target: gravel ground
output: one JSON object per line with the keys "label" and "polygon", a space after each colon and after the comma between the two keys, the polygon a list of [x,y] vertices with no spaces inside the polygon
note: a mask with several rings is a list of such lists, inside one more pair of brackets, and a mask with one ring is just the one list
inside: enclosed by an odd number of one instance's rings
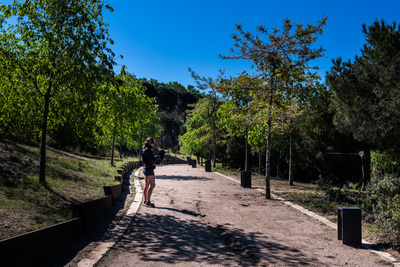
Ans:
{"label": "gravel ground", "polygon": [[[277,200],[266,200],[264,194],[254,189],[242,188],[238,183],[214,173],[206,172],[201,168],[194,168],[184,164],[156,167],[156,186],[152,199],[157,207],[151,208],[141,206],[133,220],[120,240],[97,262],[96,266],[346,266],[387,266],[379,256],[363,248],[344,245],[337,238],[337,231],[315,219]],[[76,259],[67,266],[74,266]]]}

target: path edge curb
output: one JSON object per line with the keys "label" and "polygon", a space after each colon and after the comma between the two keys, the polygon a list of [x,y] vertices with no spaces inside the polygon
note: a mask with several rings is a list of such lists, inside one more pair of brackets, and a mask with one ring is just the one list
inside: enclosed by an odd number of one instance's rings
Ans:
{"label": "path edge curb", "polygon": [[[286,205],[292,207],[297,210],[319,221],[332,228],[337,229],[337,224],[336,224],[321,216],[317,214],[298,205],[284,199],[276,195],[271,193],[273,199],[280,201]],[[400,267],[400,261],[389,253],[387,252],[377,250],[372,248],[372,244],[366,240],[362,239],[362,247],[377,255],[393,264],[393,266],[397,266]],[[236,183],[240,184],[240,181],[226,175],[222,174],[218,172],[213,172]],[[265,193],[265,189],[255,188],[258,191]]]}
{"label": "path edge curb", "polygon": [[121,238],[137,213],[141,205],[143,198],[143,190],[140,184],[139,179],[139,175],[141,168],[139,168],[135,173],[131,175],[131,181],[133,177],[135,191],[135,195],[134,199],[126,213],[122,219],[118,223],[114,229],[110,233],[110,235],[113,236],[112,240],[108,242],[102,242],[100,241],[96,248],[91,251],[84,259],[80,260],[77,266],[80,267],[91,267],[95,265]]}

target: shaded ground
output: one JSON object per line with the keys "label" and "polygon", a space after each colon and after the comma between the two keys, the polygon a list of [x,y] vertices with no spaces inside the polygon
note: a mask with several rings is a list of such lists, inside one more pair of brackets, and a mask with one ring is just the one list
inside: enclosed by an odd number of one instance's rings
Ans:
{"label": "shaded ground", "polygon": [[98,262],[98,266],[236,266],[345,266],[377,266],[385,264],[381,258],[365,249],[343,245],[337,238],[337,231],[302,213],[275,200],[266,200],[263,194],[254,189],[243,189],[237,183],[214,173],[206,173],[203,169],[191,167],[187,165],[170,165],[156,168],[157,184],[153,199],[157,208],[141,207],[122,239]]}

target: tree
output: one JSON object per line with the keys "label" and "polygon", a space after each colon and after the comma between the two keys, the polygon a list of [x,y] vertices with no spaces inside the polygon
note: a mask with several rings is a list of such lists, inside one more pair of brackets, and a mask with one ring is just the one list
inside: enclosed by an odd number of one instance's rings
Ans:
{"label": "tree", "polygon": [[355,57],[354,61],[343,62],[340,58],[333,60],[334,65],[326,77],[327,84],[333,93],[332,101],[336,112],[334,119],[335,126],[342,132],[353,135],[355,139],[365,143],[367,147],[376,148],[398,154],[400,146],[400,131],[400,111],[399,107],[400,91],[400,29],[395,22],[390,26],[383,21],[376,21],[370,26],[363,25],[363,32],[366,37],[366,42],[361,51],[362,55]]}
{"label": "tree", "polygon": [[179,136],[181,133],[181,127],[183,123],[175,116],[169,113],[161,113],[159,114],[160,118],[159,125],[161,126],[160,128],[162,129],[160,133],[159,140],[160,145],[164,148],[171,148],[176,147],[179,143],[178,138],[179,140]]}
{"label": "tree", "polygon": [[[98,116],[97,120],[99,129],[101,129],[101,133],[100,140],[103,140],[103,143],[108,143],[107,139],[111,137],[111,165],[113,165],[114,153],[115,144],[125,145],[129,148],[140,148],[135,143],[134,138],[139,138],[136,133],[140,132],[141,127],[145,128],[144,124],[149,123],[156,124],[158,121],[157,111],[158,107],[155,103],[154,99],[151,99],[145,95],[145,88],[141,86],[135,76],[126,72],[125,66],[113,84],[105,84],[98,92],[97,110]],[[159,129],[151,134],[151,135],[157,138]],[[115,142],[117,137],[119,141]]]}
{"label": "tree", "polygon": [[194,105],[194,109],[189,112],[188,120],[186,124],[186,132],[181,136],[180,140],[180,144],[183,149],[190,153],[191,153],[205,157],[209,155],[203,153],[206,151],[211,151],[212,147],[210,144],[212,144],[212,137],[210,129],[208,126],[210,125],[209,113],[210,107],[210,102],[209,98],[202,98]]}
{"label": "tree", "polygon": [[205,91],[206,90],[210,90],[209,93],[209,98],[211,101],[211,108],[209,111],[208,115],[211,119],[211,129],[213,138],[212,139],[213,148],[212,146],[213,155],[212,153],[213,161],[213,166],[215,169],[216,163],[216,120],[217,102],[219,98],[218,91],[217,93],[217,88],[219,81],[223,75],[223,71],[217,79],[215,79],[208,77],[201,77],[192,70],[190,68],[188,69],[192,76],[195,80],[198,88],[201,90]]}
{"label": "tree", "polygon": [[293,75],[297,69],[301,69],[308,68],[306,63],[316,58],[323,56],[323,48],[312,48],[311,45],[316,41],[318,36],[323,33],[323,27],[326,23],[326,16],[316,26],[308,25],[304,28],[302,24],[298,24],[295,28],[289,19],[285,19],[282,30],[274,29],[271,34],[264,26],[258,26],[256,35],[249,32],[245,32],[241,24],[236,25],[236,30],[239,32],[231,37],[235,40],[234,48],[230,50],[233,55],[229,56],[219,55],[224,59],[244,59],[253,62],[260,79],[263,81],[261,90],[255,91],[255,102],[258,102],[260,106],[267,109],[265,114],[267,125],[266,174],[266,198],[270,200],[270,172],[272,121],[272,114],[273,107],[278,96],[284,94],[283,87],[279,88],[283,83],[287,75]]}
{"label": "tree", "polygon": [[317,75],[310,73],[304,73],[303,69],[298,69],[297,72],[292,75],[288,75],[286,79],[284,80],[285,92],[280,101],[283,111],[280,117],[280,127],[283,133],[289,133],[289,171],[288,176],[290,185],[293,185],[294,180],[293,173],[293,151],[294,153],[293,135],[299,130],[305,131],[309,130],[308,124],[312,123],[315,117],[319,116],[317,109],[317,106],[314,106],[315,100],[319,98],[321,93],[320,90],[325,90],[319,84]]}
{"label": "tree", "polygon": [[155,98],[159,108],[158,112],[160,116],[159,125],[162,129],[158,140],[161,146],[165,148],[177,148],[179,135],[183,134],[183,125],[186,121],[186,111],[191,108],[190,105],[196,103],[200,96],[199,92],[188,86],[187,90],[183,85],[176,82],[161,83],[156,80],[152,79],[148,81],[144,78],[140,80],[141,84],[146,87],[146,95],[152,98]]}
{"label": "tree", "polygon": [[235,78],[225,79],[218,84],[217,90],[225,96],[225,101],[219,108],[217,113],[221,126],[226,128],[229,135],[239,137],[245,137],[245,163],[244,171],[249,171],[248,140],[249,135],[248,133],[253,124],[253,113],[251,109],[251,102],[254,98],[249,93],[249,89],[252,88],[253,78],[246,73],[242,73],[241,75]]}
{"label": "tree", "polygon": [[0,67],[5,68],[1,70],[0,96],[0,124],[3,131],[10,133],[15,137],[28,139],[32,137],[38,137],[40,133],[40,128],[41,120],[38,114],[41,113],[40,106],[42,98],[30,91],[26,91],[18,78],[18,72],[11,73],[7,67],[2,64],[6,59],[0,59]]}
{"label": "tree", "polygon": [[333,60],[334,65],[326,77],[327,83],[333,93],[332,100],[335,111],[334,122],[335,127],[342,133],[351,135],[364,145],[366,169],[363,185],[370,180],[370,149],[378,149],[398,156],[400,147],[400,134],[398,130],[400,126],[400,112],[399,108],[400,90],[400,29],[396,23],[390,24],[377,20],[370,26],[363,25],[363,32],[366,37],[366,42],[361,50],[361,56],[355,56],[354,61],[343,62],[341,58]]}
{"label": "tree", "polygon": [[178,94],[177,106],[176,107],[175,112],[179,115],[183,117],[183,121],[185,122],[186,111],[191,107],[188,106],[197,102],[200,96],[201,95],[197,92],[186,90],[184,91],[179,91]]}
{"label": "tree", "polygon": [[187,130],[185,134],[180,138],[180,144],[183,149],[190,153],[192,153],[199,157],[209,157],[211,152],[216,156],[216,150],[212,150],[219,144],[213,142],[215,141],[218,135],[218,141],[222,139],[219,133],[221,129],[217,129],[212,126],[214,122],[213,116],[211,115],[214,108],[218,108],[218,106],[214,107],[214,105],[218,104],[209,94],[201,99],[195,104],[193,109],[189,111],[188,120],[186,124]]}
{"label": "tree", "polygon": [[[40,102],[42,111],[41,131],[40,168],[40,182],[45,184],[46,140],[48,124],[48,118],[52,105],[52,101],[56,100],[58,95],[69,94],[85,95],[89,97],[93,94],[94,84],[99,81],[113,76],[114,55],[108,46],[113,43],[109,37],[108,26],[103,20],[103,6],[112,11],[113,9],[100,0],[86,1],[72,1],[28,0],[21,3],[15,0],[12,5],[0,5],[0,21],[2,25],[0,37],[0,51],[3,68],[18,75],[19,88],[28,94],[42,97]],[[12,17],[16,17],[15,23],[6,22]]]}

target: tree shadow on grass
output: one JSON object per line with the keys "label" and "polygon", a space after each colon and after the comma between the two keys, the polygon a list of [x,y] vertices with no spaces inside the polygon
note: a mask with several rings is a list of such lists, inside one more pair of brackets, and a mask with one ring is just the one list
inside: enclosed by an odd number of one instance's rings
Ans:
{"label": "tree shadow on grass", "polygon": [[185,262],[194,262],[208,265],[215,264],[248,266],[261,265],[293,265],[297,266],[315,264],[317,260],[307,256],[298,250],[269,240],[269,238],[259,233],[247,233],[240,229],[234,228],[229,224],[213,226],[194,218],[199,217],[184,210],[180,212],[186,215],[194,215],[193,219],[184,220],[174,216],[168,215],[146,214],[138,214],[119,243],[112,250],[131,253],[142,261],[155,263],[174,264]]}

